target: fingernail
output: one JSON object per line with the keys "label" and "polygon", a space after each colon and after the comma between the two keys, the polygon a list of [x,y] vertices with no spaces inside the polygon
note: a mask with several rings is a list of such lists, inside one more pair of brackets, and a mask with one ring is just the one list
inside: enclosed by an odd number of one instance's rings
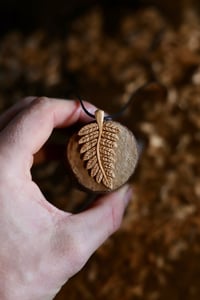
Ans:
{"label": "fingernail", "polygon": [[131,199],[133,194],[133,190],[132,187],[129,186],[129,187],[125,195],[125,200],[124,198],[125,202],[126,207],[129,203]]}
{"label": "fingernail", "polygon": [[122,196],[124,200],[126,207],[130,201],[132,194],[133,190],[131,186],[129,185],[125,185],[122,189]]}

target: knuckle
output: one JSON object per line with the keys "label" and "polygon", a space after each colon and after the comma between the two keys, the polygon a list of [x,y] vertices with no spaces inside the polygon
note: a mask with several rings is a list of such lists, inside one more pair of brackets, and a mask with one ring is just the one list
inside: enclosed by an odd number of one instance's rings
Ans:
{"label": "knuckle", "polygon": [[76,236],[76,240],[75,238],[72,238],[70,241],[70,246],[68,250],[68,252],[69,250],[68,257],[70,257],[70,262],[72,269],[73,267],[73,272],[78,272],[85,264],[88,259],[88,256],[86,244],[80,239],[79,240]]}
{"label": "knuckle", "polygon": [[37,97],[29,96],[28,97],[22,98],[22,101],[21,99],[20,104],[21,104],[24,105],[22,104],[27,105],[34,101]]}
{"label": "knuckle", "polygon": [[[54,243],[54,249],[56,248],[59,254],[59,257],[65,257],[69,258],[68,262],[72,271],[72,273],[76,273],[77,272],[83,267],[87,260],[89,255],[88,253],[86,239],[84,239],[82,230],[75,224],[74,223],[72,227],[69,225],[67,229],[66,229],[65,225],[65,221],[60,227],[59,225],[59,233],[57,233],[56,243]],[[67,223],[70,224],[69,222]],[[71,227],[72,229],[70,230]]]}
{"label": "knuckle", "polygon": [[50,101],[50,99],[48,97],[42,96],[40,97],[35,98],[33,105],[38,106],[43,106],[41,107],[49,105]]}

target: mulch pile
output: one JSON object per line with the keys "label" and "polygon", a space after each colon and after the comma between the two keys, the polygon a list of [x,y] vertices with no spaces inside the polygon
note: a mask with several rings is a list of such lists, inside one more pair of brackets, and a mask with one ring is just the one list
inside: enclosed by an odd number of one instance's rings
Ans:
{"label": "mulch pile", "polygon": [[[132,130],[138,139],[141,146],[141,157],[131,183],[134,189],[134,196],[127,210],[121,229],[98,250],[80,273],[71,279],[55,299],[72,299],[127,300],[134,299],[157,300],[200,299],[200,218],[199,214],[200,202],[200,78],[200,19],[195,10],[187,8],[179,25],[175,28],[156,8],[146,7],[123,13],[115,26],[105,30],[104,15],[100,7],[95,7],[81,15],[72,22],[69,33],[62,37],[51,37],[42,30],[26,35],[13,31],[0,39],[0,108],[3,110],[26,95],[44,95],[52,97],[71,97],[78,94],[110,113],[118,111],[131,96],[133,101],[120,120],[124,124]],[[37,155],[32,174],[48,199],[61,209],[74,211],[88,196],[72,187],[64,163],[64,146],[70,131],[55,131],[48,144],[49,156],[44,150]],[[56,152],[63,153],[63,160],[56,159]],[[146,83],[150,83],[135,95],[135,91]]]}

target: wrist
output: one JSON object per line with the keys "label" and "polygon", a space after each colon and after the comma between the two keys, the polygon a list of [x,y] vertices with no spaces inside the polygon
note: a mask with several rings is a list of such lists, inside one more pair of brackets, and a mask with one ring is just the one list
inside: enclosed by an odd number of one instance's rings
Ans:
{"label": "wrist", "polygon": [[52,300],[58,292],[59,291],[61,287],[55,288],[54,284],[51,285],[46,283],[44,280],[40,280],[38,277],[35,281],[32,277],[32,275],[27,272],[25,280],[19,277],[18,278],[13,274],[9,274],[9,276],[5,276],[2,278],[1,276],[0,287],[0,299],[3,300],[14,300],[18,299],[23,300]]}

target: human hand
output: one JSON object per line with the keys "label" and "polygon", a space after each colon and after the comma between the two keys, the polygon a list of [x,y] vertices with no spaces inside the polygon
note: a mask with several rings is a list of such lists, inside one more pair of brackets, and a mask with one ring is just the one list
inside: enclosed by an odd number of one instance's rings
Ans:
{"label": "human hand", "polygon": [[[130,197],[130,189],[126,186],[117,191],[102,197],[85,211],[75,215],[59,210],[48,202],[44,197],[38,186],[32,181],[30,169],[33,163],[33,155],[39,150],[49,137],[54,127],[64,127],[69,126],[78,121],[87,121],[88,117],[83,112],[78,102],[41,98],[36,99],[28,98],[13,107],[0,117],[0,242],[0,300],[19,300],[47,300],[52,299],[67,280],[81,269],[91,255],[120,225],[124,211]],[[94,111],[94,107],[87,103],[87,109]]]}

